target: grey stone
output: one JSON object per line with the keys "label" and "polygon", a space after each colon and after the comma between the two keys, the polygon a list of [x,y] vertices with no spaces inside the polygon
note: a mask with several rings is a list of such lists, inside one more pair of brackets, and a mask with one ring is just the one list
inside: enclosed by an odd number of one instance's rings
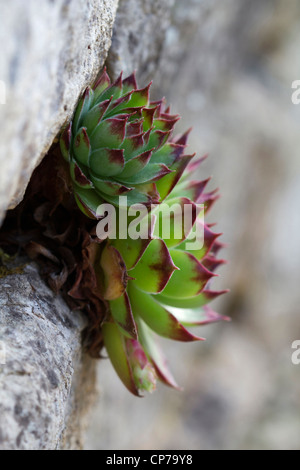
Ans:
{"label": "grey stone", "polygon": [[137,69],[137,77],[142,85],[153,78],[159,66],[165,40],[165,35],[170,23],[172,10],[175,0],[119,0],[119,6],[114,28],[112,43],[107,62],[109,70],[113,78],[116,78],[118,74],[122,71],[127,75],[131,74],[133,70]]}
{"label": "grey stone", "polygon": [[29,450],[77,449],[82,447],[81,437],[86,415],[94,393],[94,362],[82,353],[81,342],[81,334],[86,322],[81,315],[70,311],[61,297],[54,295],[39,276],[37,266],[31,262],[24,269],[23,274],[14,274],[0,279],[0,450]]}
{"label": "grey stone", "polygon": [[25,189],[34,168],[39,163],[63,125],[71,117],[78,98],[86,86],[92,82],[105,60],[111,41],[112,28],[117,6],[119,0],[67,0],[47,1],[30,0],[26,1],[14,0],[7,2],[1,0],[0,4],[1,10],[0,41],[2,45],[0,59],[0,103],[6,102],[0,105],[0,222],[6,208],[15,206],[22,198]]}

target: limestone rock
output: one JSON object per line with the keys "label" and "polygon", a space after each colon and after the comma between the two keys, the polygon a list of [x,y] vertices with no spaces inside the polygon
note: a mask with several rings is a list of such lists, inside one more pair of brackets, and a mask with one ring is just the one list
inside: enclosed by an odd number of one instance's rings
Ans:
{"label": "limestone rock", "polygon": [[71,312],[60,296],[56,296],[41,279],[36,265],[31,263],[26,266],[23,274],[14,274],[0,279],[0,450],[11,450],[76,449],[81,448],[81,434],[84,423],[84,416],[93,395],[94,377],[94,361],[83,356],[81,346],[81,333],[85,323],[83,317],[78,313]]}
{"label": "limestone rock", "polygon": [[151,80],[154,76],[159,65],[165,40],[165,35],[170,23],[172,10],[175,0],[119,0],[119,6],[114,28],[112,43],[108,58],[108,65],[110,73],[114,78],[123,70],[126,76],[136,69],[138,78],[141,84]]}
{"label": "limestone rock", "polygon": [[112,28],[117,6],[119,0],[66,0],[48,1],[29,0],[25,2],[21,0],[12,0],[8,3],[1,1],[1,12],[3,20],[0,27],[0,39],[2,46],[0,58],[0,163],[1,167],[0,178],[0,221],[8,206],[15,206],[22,198],[25,189],[34,168],[41,160],[64,123],[71,117],[78,98],[83,90],[96,76],[104,62],[111,43]]}

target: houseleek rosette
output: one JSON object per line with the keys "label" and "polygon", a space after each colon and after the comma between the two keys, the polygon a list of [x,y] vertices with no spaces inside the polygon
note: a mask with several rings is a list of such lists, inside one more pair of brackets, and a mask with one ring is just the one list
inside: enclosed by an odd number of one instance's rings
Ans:
{"label": "houseleek rosette", "polygon": [[134,74],[122,81],[121,75],[112,85],[105,70],[92,88],[87,88],[77,107],[72,123],[66,128],[61,140],[62,154],[69,163],[75,198],[81,210],[90,217],[95,217],[97,208],[104,200],[118,206],[120,195],[126,195],[128,204],[143,203],[148,205],[158,202],[160,197],[154,183],[178,167],[183,166],[186,159],[182,158],[183,146],[168,142],[175,124],[179,117],[171,115],[167,110],[163,110],[162,102],[149,102],[149,90],[151,83],[143,89],[138,89]]}
{"label": "houseleek rosette", "polygon": [[[61,148],[64,158],[69,162],[72,185],[77,203],[82,212],[92,218],[97,218],[97,209],[104,201],[113,204],[120,212],[120,201],[126,200],[128,205],[142,204],[148,207],[146,222],[152,221],[151,229],[145,239],[108,239],[99,244],[99,254],[95,257],[94,266],[101,294],[108,307],[108,314],[101,328],[105,346],[113,366],[126,387],[135,395],[140,395],[143,390],[152,391],[158,379],[170,386],[178,388],[157,341],[157,335],[179,341],[197,341],[203,339],[192,334],[187,328],[191,326],[202,325],[225,319],[206,305],[225,291],[215,292],[208,287],[217,267],[225,261],[216,258],[218,250],[222,247],[217,235],[204,223],[203,210],[207,211],[218,196],[216,192],[206,193],[205,188],[208,181],[190,181],[189,176],[195,172],[202,159],[192,162],[194,155],[185,155],[188,132],[177,138],[172,138],[173,127],[180,116],[171,114],[163,101],[155,102],[149,101],[149,86],[138,90],[134,74],[124,80],[120,77],[112,85],[105,69],[92,89],[87,89],[79,103],[72,121],[61,137]],[[165,237],[160,224],[164,216],[163,207],[175,207],[183,214],[183,208],[189,205],[191,217],[187,220],[183,217],[172,217],[170,236]],[[204,235],[203,245],[196,249],[191,249],[189,237],[196,229]],[[181,236],[174,237],[175,228]],[[186,230],[187,221],[190,225]]]}

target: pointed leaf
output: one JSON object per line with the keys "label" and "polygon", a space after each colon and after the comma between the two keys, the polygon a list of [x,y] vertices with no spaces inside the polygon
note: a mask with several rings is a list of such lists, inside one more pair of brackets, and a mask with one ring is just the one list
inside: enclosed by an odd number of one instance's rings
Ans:
{"label": "pointed leaf", "polygon": [[81,122],[86,112],[88,111],[92,97],[93,92],[92,91],[88,86],[85,91],[83,95],[80,99],[76,108],[75,114],[73,120],[72,129],[73,135],[77,133],[77,131],[81,126]]}
{"label": "pointed leaf", "polygon": [[180,145],[169,142],[168,141],[165,145],[158,150],[155,150],[151,159],[151,163],[163,163],[168,166],[170,166],[182,156],[185,148],[185,146]]}
{"label": "pointed leaf", "polygon": [[85,128],[80,128],[77,133],[74,140],[73,147],[73,151],[76,158],[80,163],[86,166],[88,166],[89,162],[89,158],[91,149],[90,141]]}
{"label": "pointed leaf", "polygon": [[99,278],[100,284],[104,285],[104,289],[103,296],[106,300],[114,300],[119,298],[125,292],[127,285],[127,277],[126,266],[123,259],[120,254],[116,248],[108,244],[106,244],[101,255],[100,262],[100,266],[103,272],[96,270],[98,276],[103,275],[101,280]]}
{"label": "pointed leaf", "polygon": [[188,137],[192,129],[193,128],[189,128],[187,131],[180,136],[174,139],[174,142],[178,144],[185,145],[187,144]]}
{"label": "pointed leaf", "polygon": [[172,197],[178,196],[182,196],[187,197],[193,201],[195,202],[198,201],[204,190],[211,178],[207,178],[206,180],[200,181],[187,181],[179,182],[173,190],[172,193]]}
{"label": "pointed leaf", "polygon": [[105,89],[105,90],[101,95],[101,101],[103,101],[111,98],[112,96],[113,100],[119,99],[118,98],[121,96],[122,92],[122,71],[120,75],[117,79],[112,85]]}
{"label": "pointed leaf", "polygon": [[182,323],[185,326],[201,326],[222,321],[230,321],[230,318],[219,314],[207,306],[204,306],[202,310],[184,310],[184,309],[173,311],[172,312],[178,321]]}
{"label": "pointed leaf", "polygon": [[172,131],[176,123],[180,118],[178,117],[174,119],[171,119],[173,120],[158,118],[160,119],[154,119],[153,125],[155,129],[163,131]]}
{"label": "pointed leaf", "polygon": [[183,241],[188,237],[195,223],[197,217],[201,211],[201,206],[197,206],[194,202],[184,197],[167,199],[166,198],[165,202],[157,207],[154,212],[157,217],[157,221],[155,226],[154,235],[159,238],[163,239],[168,247],[169,248],[183,245]]}
{"label": "pointed leaf", "polygon": [[138,262],[144,253],[149,244],[152,239],[152,227],[154,224],[154,215],[150,215],[146,219],[141,222],[142,227],[141,230],[145,230],[145,233],[147,233],[147,237],[145,238],[132,239],[128,237],[125,239],[121,239],[111,240],[111,242],[117,249],[120,253],[126,265],[128,271],[135,267]]}
{"label": "pointed leaf", "polygon": [[172,190],[180,179],[185,169],[188,164],[192,159],[195,155],[182,155],[180,159],[173,164],[171,168],[174,172],[168,175],[163,178],[157,182],[157,188],[160,194],[161,199],[163,200],[170,194]]}
{"label": "pointed leaf", "polygon": [[127,112],[128,107],[128,103],[132,94],[132,92],[130,92],[125,95],[121,96],[117,99],[113,101],[112,102],[106,114],[106,118],[114,116],[115,117],[118,115],[122,116],[122,113]]}
{"label": "pointed leaf", "polygon": [[127,123],[126,130],[126,138],[129,137],[142,134],[143,132],[143,120],[141,119],[137,119],[137,120],[130,122]]}
{"label": "pointed leaf", "polygon": [[110,118],[100,122],[93,132],[90,137],[90,141],[93,148],[95,149],[108,147],[109,148],[115,149],[119,148],[122,144],[124,140],[125,136],[125,132],[127,119]]}
{"label": "pointed leaf", "polygon": [[182,389],[178,386],[169,369],[167,361],[152,331],[146,324],[142,319],[138,318],[137,320],[139,336],[140,340],[147,355],[149,359],[152,363],[160,380],[167,385],[176,389],[181,390]]}
{"label": "pointed leaf", "polygon": [[157,150],[163,146],[167,141],[170,135],[170,131],[165,132],[160,130],[152,130],[150,134],[149,140],[147,145],[145,146],[145,150],[148,150],[154,148]]}
{"label": "pointed leaf", "polygon": [[149,90],[152,83],[151,81],[144,89],[134,90],[131,96],[131,98],[128,104],[128,107],[143,107],[148,105],[149,99]]}
{"label": "pointed leaf", "polygon": [[121,181],[124,178],[130,177],[140,172],[148,163],[149,162],[152,155],[152,150],[148,151],[138,155],[127,162],[126,163],[124,168],[121,174],[120,173],[120,177]]}
{"label": "pointed leaf", "polygon": [[165,296],[173,298],[186,298],[198,295],[204,288],[210,278],[215,275],[201,265],[199,261],[192,255],[188,253],[174,249],[170,250],[173,261],[179,269],[173,275],[164,289],[163,294]]}
{"label": "pointed leaf", "polygon": [[154,182],[160,179],[164,176],[168,174],[172,171],[168,167],[163,164],[148,164],[139,172],[133,176],[129,177],[120,177],[123,183],[129,185],[134,185],[151,182]]}
{"label": "pointed leaf", "polygon": [[151,101],[149,107],[153,107],[156,109],[154,117],[159,118],[161,114],[164,110],[165,108],[166,100],[164,97],[160,100],[156,101]]}
{"label": "pointed leaf", "polygon": [[135,322],[132,314],[131,307],[128,296],[125,291],[124,294],[118,298],[114,300],[109,301],[109,305],[112,316],[124,335],[133,339],[137,339],[137,332]]}
{"label": "pointed leaf", "polygon": [[100,195],[102,195],[103,199],[117,207],[121,207],[125,206],[125,201],[127,206],[138,204],[144,204],[149,207],[153,203],[155,203],[151,194],[146,193],[137,189],[133,189],[125,194],[124,198],[119,196],[113,196],[103,193],[99,192]]}
{"label": "pointed leaf", "polygon": [[104,67],[104,69],[100,76],[98,78],[93,86],[94,94],[93,98],[93,102],[95,103],[101,95],[111,84],[111,83],[110,79],[106,71],[106,67]]}
{"label": "pointed leaf", "polygon": [[71,136],[71,124],[70,122],[64,130],[60,138],[60,148],[63,156],[66,161],[69,162],[70,158],[70,154]]}
{"label": "pointed leaf", "polygon": [[91,135],[94,129],[99,123],[107,110],[111,101],[112,100],[106,100],[97,104],[87,112],[84,116],[82,120],[82,126],[86,128],[88,134]]}
{"label": "pointed leaf", "polygon": [[204,193],[199,197],[197,202],[200,204],[204,204],[206,213],[208,213],[208,212],[216,201],[220,198],[220,195],[217,193],[218,189],[215,190],[209,193]]}
{"label": "pointed leaf", "polygon": [[127,93],[130,91],[136,90],[137,89],[137,85],[135,73],[134,71],[132,74],[124,79],[122,84],[123,88],[123,93]]}
{"label": "pointed leaf", "polygon": [[128,161],[143,152],[144,144],[144,134],[142,133],[137,135],[126,137],[122,145],[122,147],[124,150],[124,156],[126,161]]}
{"label": "pointed leaf", "polygon": [[123,195],[127,193],[133,189],[133,188],[125,186],[112,180],[107,180],[100,178],[97,176],[91,173],[90,177],[96,189],[102,193],[103,194],[111,196],[118,196]]}
{"label": "pointed leaf", "polygon": [[75,161],[71,161],[70,164],[70,174],[72,179],[74,183],[82,188],[87,188],[85,189],[93,188],[93,184],[92,183],[87,177],[80,167]]}
{"label": "pointed leaf", "polygon": [[96,219],[98,218],[97,213],[97,209],[104,201],[95,191],[91,189],[83,189],[76,186],[74,189],[75,191],[75,198],[77,203],[79,207],[82,211],[86,215],[91,218]]}
{"label": "pointed leaf", "polygon": [[153,107],[154,108],[143,108],[142,112],[143,118],[143,129],[145,132],[149,130],[153,126],[154,116],[155,113],[157,108]]}
{"label": "pointed leaf", "polygon": [[164,293],[156,295],[157,300],[164,305],[181,309],[193,309],[200,308],[212,301],[218,297],[228,292],[228,290],[219,291],[215,291],[203,290],[200,294],[194,297],[188,298],[171,298],[164,295]]}
{"label": "pointed leaf", "polygon": [[167,246],[163,241],[164,240],[157,239],[152,240],[138,263],[130,273],[131,277],[135,278],[135,285],[143,291],[153,293],[160,293],[165,287],[176,268],[169,253]]}
{"label": "pointed leaf", "polygon": [[202,261],[203,266],[205,266],[208,270],[213,271],[219,267],[220,266],[227,263],[227,261],[223,259],[218,259],[213,256],[209,256],[207,255]]}
{"label": "pointed leaf", "polygon": [[197,250],[189,248],[189,244],[193,240],[187,240],[180,244],[176,249],[181,250],[191,253],[198,261],[201,261],[211,249],[216,239],[222,235],[221,233],[217,234],[213,233],[208,227],[199,220],[196,221],[198,229],[198,234],[203,233],[203,237],[201,241],[203,241],[203,246]]}
{"label": "pointed leaf", "polygon": [[157,375],[153,366],[149,361],[141,345],[138,341],[130,339],[126,339],[126,348],[135,383],[137,387],[141,392],[145,390],[151,393],[156,389],[156,385]]}
{"label": "pointed leaf", "polygon": [[108,177],[117,175],[122,173],[125,164],[124,157],[124,153],[123,149],[116,149],[102,148],[93,151],[90,156],[90,167],[93,173],[97,176]]}
{"label": "pointed leaf", "polygon": [[104,343],[106,349],[113,366],[119,377],[128,390],[135,395],[139,397],[139,392],[135,384],[126,349],[125,339],[119,330],[116,324],[107,322],[102,325],[102,331]]}
{"label": "pointed leaf", "polygon": [[133,287],[134,285],[134,281],[130,281],[129,286],[129,295],[134,317],[140,316],[145,323],[154,331],[161,336],[171,339],[185,342],[201,340],[203,339],[193,335],[189,332],[179,323],[175,317],[157,302],[152,296]]}

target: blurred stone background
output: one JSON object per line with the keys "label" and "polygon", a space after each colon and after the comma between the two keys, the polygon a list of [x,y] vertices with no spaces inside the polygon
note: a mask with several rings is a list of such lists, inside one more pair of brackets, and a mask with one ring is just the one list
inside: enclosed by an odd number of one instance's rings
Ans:
{"label": "blurred stone background", "polygon": [[[300,160],[299,156],[300,126],[300,107],[291,103],[291,83],[300,77],[300,4],[298,0],[187,0],[159,2],[120,0],[108,64],[112,73],[138,67],[141,86],[154,77],[153,91],[158,96],[165,95],[175,111],[182,115],[181,130],[193,126],[189,149],[200,154],[209,152],[210,158],[203,164],[198,176],[202,178],[212,175],[211,189],[219,185],[222,196],[209,216],[211,221],[218,221],[218,230],[224,232],[223,240],[229,247],[221,254],[230,261],[221,271],[215,287],[230,288],[231,292],[213,305],[217,311],[232,317],[233,322],[201,329],[201,335],[207,338],[206,343],[187,345],[163,341],[178,382],[185,387],[181,394],[161,386],[155,394],[141,399],[134,398],[125,390],[108,361],[101,361],[98,366],[98,378],[101,395],[90,421],[86,439],[86,449],[300,449],[300,367],[291,363],[291,343],[300,337],[300,272],[299,268],[300,252]],[[160,55],[151,54],[151,29],[155,37],[155,17],[159,25],[160,39]],[[126,17],[126,3],[136,4],[138,12]],[[153,27],[145,28],[150,20]]]}

